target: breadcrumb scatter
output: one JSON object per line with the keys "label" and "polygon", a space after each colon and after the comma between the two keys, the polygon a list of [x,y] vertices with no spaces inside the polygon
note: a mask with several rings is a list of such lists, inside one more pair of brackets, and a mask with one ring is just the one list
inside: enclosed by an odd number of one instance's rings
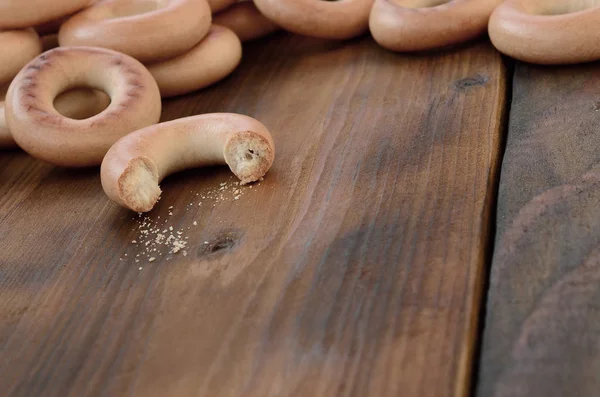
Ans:
{"label": "breadcrumb scatter", "polygon": [[[187,249],[189,237],[185,235],[185,230],[190,230],[190,224],[182,225],[178,223],[170,225],[173,214],[177,209],[172,205],[167,208],[168,217],[156,216],[155,220],[149,214],[138,213],[138,217],[133,219],[137,222],[137,237],[131,240],[131,244],[135,245],[138,251],[134,259],[136,263],[144,262],[152,263],[165,256],[167,261],[180,254],[184,257],[188,255]],[[232,176],[229,181],[221,182],[218,187],[191,194],[198,198],[186,204],[186,210],[202,207],[206,204],[208,208],[217,206],[218,204],[228,202],[236,205],[246,192],[246,188],[252,189],[254,185],[243,186]],[[191,225],[198,226],[198,221],[194,220]],[[210,241],[204,241],[204,245],[208,245]],[[257,181],[256,186],[261,184]],[[144,268],[139,266],[140,271]],[[125,258],[129,254],[124,254]],[[223,223],[222,219],[219,223]]]}

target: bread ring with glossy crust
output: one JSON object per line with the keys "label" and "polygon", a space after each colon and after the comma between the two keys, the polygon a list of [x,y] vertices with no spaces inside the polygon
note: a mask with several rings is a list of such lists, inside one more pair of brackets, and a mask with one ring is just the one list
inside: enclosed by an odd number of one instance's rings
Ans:
{"label": "bread ring with glossy crust", "polygon": [[225,9],[229,7],[238,2],[238,0],[207,0],[208,3],[212,12],[216,13]]}
{"label": "bread ring with glossy crust", "polygon": [[489,18],[495,7],[504,0],[376,0],[371,12],[369,24],[372,35],[381,46],[390,50],[404,52],[429,50],[453,45],[473,39],[485,33]]}
{"label": "bread ring with glossy crust", "polygon": [[213,16],[213,23],[229,28],[239,37],[242,42],[254,40],[268,35],[280,29],[276,24],[262,14],[257,8],[252,1],[247,1],[238,3],[227,9]]}
{"label": "bread ring with glossy crust", "polygon": [[89,4],[91,0],[2,0],[0,3],[0,29],[6,29],[25,28],[43,24],[80,10]]}
{"label": "bread ring with glossy crust", "polygon": [[507,55],[526,62],[541,64],[569,64],[593,61],[600,59],[600,34],[597,28],[600,21],[600,0],[572,0],[568,1],[546,0],[509,0],[499,6],[492,15],[489,22],[489,35],[492,42],[497,49]]}
{"label": "bread ring with glossy crust", "polygon": [[103,0],[75,15],[62,25],[59,32],[59,42],[61,46],[90,46],[108,48],[127,54],[143,62],[152,62],[172,58],[188,51],[198,43],[207,33],[211,24],[212,15],[206,0]]}
{"label": "bread ring with glossy crust", "polygon": [[315,37],[329,39],[348,39],[365,33],[368,29],[370,11],[374,0],[342,0],[334,1],[312,0],[255,0],[254,2],[261,13],[284,29],[294,33]]}
{"label": "bread ring with glossy crust", "polygon": [[184,118],[151,126],[135,132],[121,139],[111,148],[102,162],[101,171],[101,180],[103,188],[108,197],[123,206],[137,212],[149,212],[154,206],[162,193],[159,184],[166,176],[184,169],[223,164],[227,164],[243,185],[258,180],[265,175],[273,163],[275,152],[273,140],[267,128],[257,120],[244,115],[224,113],[215,113]]}
{"label": "bread ring with glossy crust", "polygon": [[241,61],[242,53],[242,45],[239,38],[230,29],[213,24],[207,36],[190,51],[178,57],[162,62],[147,65],[148,69],[155,79],[164,98],[184,94],[204,88],[221,80],[234,71]]}
{"label": "bread ring with glossy crust", "polygon": [[[75,119],[83,119],[91,117],[106,109],[110,103],[110,98],[102,91],[78,88],[74,88],[59,95],[54,102],[54,106],[59,113],[67,117]],[[11,134],[6,123],[4,107],[5,92],[0,87],[0,149],[9,148],[13,148],[18,146]]]}
{"label": "bread ring with glossy crust", "polygon": [[42,45],[39,37],[35,30],[30,28],[25,29],[0,31],[0,84],[8,83],[21,69],[25,65],[42,52]]}
{"label": "bread ring with glossy crust", "polygon": [[[143,65],[129,56],[107,49],[84,47],[59,48],[42,54],[25,66],[9,86],[5,108],[8,127],[19,146],[33,156],[57,165],[74,167],[98,165],[112,144],[128,133],[158,122],[161,111],[161,101],[159,91],[154,79]],[[54,99],[61,93],[75,87],[87,87],[104,91],[111,99],[110,105],[101,113],[83,120],[74,120],[61,115],[53,105]]]}

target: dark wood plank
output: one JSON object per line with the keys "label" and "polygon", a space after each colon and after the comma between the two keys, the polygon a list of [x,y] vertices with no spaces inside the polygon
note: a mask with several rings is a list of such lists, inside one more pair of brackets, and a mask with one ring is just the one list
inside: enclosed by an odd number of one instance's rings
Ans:
{"label": "dark wood plank", "polygon": [[600,158],[600,72],[597,64],[568,67],[542,67],[519,64],[516,70],[508,139],[499,192],[497,242],[493,260],[478,392],[480,397],[497,396],[597,396],[600,390],[600,317],[598,313],[600,298],[600,172],[598,167]]}
{"label": "dark wood plank", "polygon": [[[66,170],[45,166],[20,154],[2,155],[0,225],[0,389],[10,396],[436,396],[465,396],[468,391],[482,283],[482,272],[499,155],[501,123],[505,97],[505,71],[499,56],[486,41],[459,50],[427,56],[402,56],[382,50],[369,38],[342,44],[281,35],[248,46],[242,66],[229,78],[214,88],[167,103],[163,119],[216,111],[235,111],[256,117],[272,130],[277,144],[277,160],[264,182],[243,189],[238,201],[227,169],[193,170],[168,178],[159,207],[146,218],[139,218],[107,201],[101,190],[97,170]],[[188,246],[178,253],[148,251],[145,242],[157,236],[140,234],[138,221],[160,224],[161,234],[178,232]],[[226,197],[219,200],[201,198],[214,191]]]}

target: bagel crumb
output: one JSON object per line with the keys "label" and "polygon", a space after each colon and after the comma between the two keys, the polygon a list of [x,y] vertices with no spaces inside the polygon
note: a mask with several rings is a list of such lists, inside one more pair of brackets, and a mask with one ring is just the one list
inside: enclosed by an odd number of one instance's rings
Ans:
{"label": "bagel crumb", "polygon": [[[177,255],[188,256],[187,248],[190,237],[185,235],[185,230],[189,230],[193,226],[198,226],[200,222],[193,220],[190,225],[178,226],[169,224],[172,216],[176,210],[176,206],[172,205],[167,208],[169,216],[161,219],[160,215],[154,219],[149,215],[143,213],[134,219],[137,223],[137,237],[131,240],[131,244],[136,245],[139,250],[134,259],[136,264],[144,260],[150,263],[154,262],[163,257],[168,260]],[[247,191],[239,181],[233,181],[233,175],[229,180],[221,183],[212,189],[194,194],[198,199],[186,204],[186,209],[213,204],[213,208],[224,202],[237,203]],[[204,241],[204,245],[208,245],[210,241]],[[251,189],[254,185],[248,185]],[[260,181],[254,184],[259,185]]]}

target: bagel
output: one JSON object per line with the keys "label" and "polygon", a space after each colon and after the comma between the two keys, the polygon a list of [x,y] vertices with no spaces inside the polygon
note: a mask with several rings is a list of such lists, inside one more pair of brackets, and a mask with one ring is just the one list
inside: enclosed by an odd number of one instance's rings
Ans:
{"label": "bagel", "polygon": [[222,12],[213,16],[213,23],[219,25],[224,26],[232,30],[240,39],[243,42],[254,40],[268,35],[280,29],[277,25],[261,13],[252,1],[245,1],[234,5]]}
{"label": "bagel", "polygon": [[372,36],[378,44],[387,49],[400,52],[422,51],[440,48],[461,43],[475,38],[485,33],[489,18],[495,7],[504,0],[375,0],[369,19],[369,26]]}
{"label": "bagel", "polygon": [[312,0],[255,0],[254,3],[261,13],[284,29],[297,34],[328,39],[347,39],[361,35],[368,30],[370,13],[374,0],[342,0],[334,1]]}
{"label": "bagel", "polygon": [[[22,69],[9,86],[5,108],[7,125],[18,145],[32,156],[60,166],[73,167],[99,165],[110,146],[121,137],[133,131],[158,122],[161,111],[161,103],[159,91],[154,79],[143,65],[131,57],[108,49],[85,47],[54,48],[37,57]],[[104,91],[111,99],[110,105],[103,112],[84,120],[75,120],[61,115],[52,104],[59,93],[75,87],[88,87]]]}
{"label": "bagel", "polygon": [[148,69],[155,79],[159,87],[162,97],[170,97],[184,94],[201,89],[220,81],[234,71],[241,61],[242,53],[242,45],[239,38],[228,28],[216,25],[212,25],[207,36],[189,52],[170,60],[147,65]]}
{"label": "bagel", "polygon": [[73,13],[87,6],[91,0],[2,0],[0,3],[0,29],[8,29],[25,28],[40,25]]}
{"label": "bagel", "polygon": [[88,46],[108,48],[127,54],[145,63],[168,59],[189,51],[193,47],[207,34],[211,24],[212,15],[206,0],[165,0],[161,1],[105,0],[94,4],[63,23],[59,31],[59,45],[64,46]]}
{"label": "bagel", "polygon": [[216,13],[225,9],[229,7],[238,2],[238,0],[207,0],[208,3],[212,12],[212,13]]}
{"label": "bagel", "polygon": [[159,199],[161,192],[159,184],[166,176],[185,169],[212,165],[227,164],[243,184],[251,183],[263,177],[271,167],[275,153],[274,143],[270,133],[262,123],[248,116],[225,113],[217,113],[188,117],[151,126],[135,132],[121,139],[110,148],[101,165],[101,182],[104,190],[108,197],[119,204],[136,212],[149,212]]}
{"label": "bagel", "polygon": [[509,0],[499,6],[492,15],[489,22],[489,35],[493,44],[500,52],[522,61],[539,64],[572,64],[592,61],[600,59],[600,34],[596,29],[600,20],[600,0],[561,1],[551,0],[543,1],[537,0],[521,1]]}
{"label": "bagel", "polygon": [[41,53],[42,47],[39,36],[34,29],[27,29],[0,31],[0,84],[4,84],[10,82],[22,68],[26,64]]}

